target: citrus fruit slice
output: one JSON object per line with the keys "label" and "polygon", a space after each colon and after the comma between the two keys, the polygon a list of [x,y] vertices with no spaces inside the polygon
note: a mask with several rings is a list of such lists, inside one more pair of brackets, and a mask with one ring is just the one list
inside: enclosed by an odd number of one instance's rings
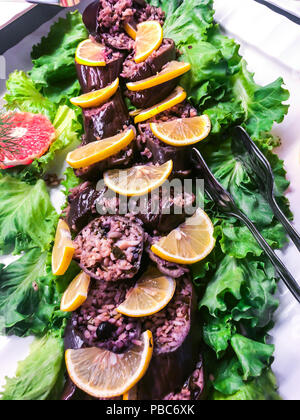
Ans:
{"label": "citrus fruit slice", "polygon": [[208,256],[215,246],[214,229],[212,222],[206,213],[202,209],[197,209],[196,213],[183,224],[166,236],[162,238],[156,243],[153,244],[151,248],[152,252],[156,255],[167,261],[183,264],[193,264],[202,260],[207,256]]}
{"label": "citrus fruit slice", "polygon": [[113,170],[107,171],[104,175],[104,182],[111,190],[124,196],[139,196],[144,195],[155,189],[160,187],[168,178],[172,171],[173,167],[173,161],[171,160],[160,166],[150,165],[142,165],[123,170]]}
{"label": "citrus fruit slice", "polygon": [[76,310],[86,301],[89,287],[90,283],[90,277],[86,273],[82,272],[70,283],[67,289],[62,296],[60,310],[64,312],[72,312]]}
{"label": "citrus fruit slice", "polygon": [[198,117],[188,118],[183,118],[165,122],[159,123],[150,123],[150,127],[154,135],[166,144],[174,146],[187,146],[195,144],[206,138],[209,134],[211,129],[211,121],[207,115],[203,115]]}
{"label": "citrus fruit slice", "polygon": [[137,26],[137,30],[135,42],[135,50],[136,50],[134,59],[136,63],[140,63],[144,61],[156,50],[161,46],[163,38],[163,29],[158,21],[146,21],[141,23]]}
{"label": "citrus fruit slice", "polygon": [[104,57],[105,50],[105,46],[94,41],[90,39],[88,39],[81,42],[78,46],[76,52],[75,59],[78,64],[89,66],[106,66],[105,55]]}
{"label": "citrus fruit slice", "polygon": [[128,22],[126,23],[125,23],[124,27],[125,31],[132,39],[136,40],[137,32],[135,28]]}
{"label": "citrus fruit slice", "polygon": [[137,345],[133,347],[125,353],[121,354],[112,353],[110,351],[97,348],[88,348],[73,350],[67,350],[65,357],[67,369],[70,377],[76,386],[88,394],[96,398],[111,398],[123,395],[129,390],[143,377],[147,370],[153,354],[153,340],[151,331],[145,331],[141,337],[141,345]]}
{"label": "citrus fruit slice", "polygon": [[45,154],[56,138],[56,133],[55,129],[48,118],[43,115],[24,112],[20,113],[6,113],[0,116],[1,133],[0,134],[0,168],[5,169],[16,166],[32,164],[33,160],[38,158]]}
{"label": "citrus fruit slice", "polygon": [[136,124],[147,120],[173,107],[182,102],[187,98],[187,94],[182,87],[177,87],[171,95],[161,102],[154,106],[144,110],[141,110],[135,118],[134,121]]}
{"label": "citrus fruit slice", "polygon": [[129,91],[139,91],[148,89],[159,85],[165,83],[178,77],[189,71],[191,68],[191,64],[177,61],[171,61],[165,66],[161,72],[157,74],[146,79],[134,82],[130,82],[126,85]]}
{"label": "citrus fruit slice", "polygon": [[90,108],[99,106],[107,101],[111,97],[115,94],[119,86],[119,77],[113,83],[102,89],[84,94],[78,97],[75,97],[69,100],[74,106],[79,106],[82,108]]}
{"label": "citrus fruit slice", "polygon": [[129,293],[126,299],[116,310],[123,315],[130,317],[143,317],[152,315],[160,311],[170,302],[174,295],[176,287],[176,281],[172,278],[164,276],[155,268],[151,267],[137,282],[134,288]]}
{"label": "citrus fruit slice", "polygon": [[63,275],[67,270],[72,260],[74,254],[75,248],[72,241],[70,230],[66,222],[60,219],[58,223],[52,255],[52,270],[54,275]]}
{"label": "citrus fruit slice", "polygon": [[105,159],[116,154],[127,147],[134,139],[136,136],[136,132],[134,128],[131,128],[115,136],[109,138],[94,142],[88,144],[73,151],[69,153],[66,159],[67,163],[73,168],[77,169],[86,167],[92,165]]}

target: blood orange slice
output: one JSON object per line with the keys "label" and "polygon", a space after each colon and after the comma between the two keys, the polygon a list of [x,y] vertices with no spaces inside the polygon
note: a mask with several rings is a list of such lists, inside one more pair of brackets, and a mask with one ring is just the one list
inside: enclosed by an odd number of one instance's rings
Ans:
{"label": "blood orange slice", "polygon": [[0,139],[0,165],[2,169],[23,165],[28,165],[32,163],[34,159],[38,158],[45,154],[57,136],[54,128],[49,119],[45,116],[38,114],[24,113],[9,113],[1,116]]}

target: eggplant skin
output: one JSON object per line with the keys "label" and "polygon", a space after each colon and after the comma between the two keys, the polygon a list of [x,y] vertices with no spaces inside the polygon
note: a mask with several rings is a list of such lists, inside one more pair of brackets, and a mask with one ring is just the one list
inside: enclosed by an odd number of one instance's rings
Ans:
{"label": "eggplant skin", "polygon": [[167,395],[182,387],[188,377],[191,375],[198,360],[201,337],[197,327],[198,319],[197,297],[191,282],[193,290],[190,305],[190,312],[189,316],[190,322],[188,334],[183,339],[182,343],[175,351],[167,353],[154,354],[147,372],[143,379],[138,383],[138,400],[161,400]]}
{"label": "eggplant skin", "polygon": [[92,183],[86,182],[71,191],[71,193],[68,199],[69,204],[66,210],[66,214],[65,218],[71,230],[76,233],[80,231],[94,218],[99,216],[96,206],[97,201],[101,199],[108,190],[105,186],[102,191],[97,191],[95,187]]}
{"label": "eggplant skin", "polygon": [[155,75],[162,70],[163,67],[170,62],[175,60],[177,55],[176,47],[174,41],[170,39],[164,39],[161,47],[156,51],[149,56],[143,63],[137,64],[133,61],[133,55],[129,56],[124,63],[123,68],[121,75],[127,82],[134,82],[142,80],[150,77]]}
{"label": "eggplant skin", "polygon": [[181,389],[171,393],[164,397],[164,400],[183,400],[196,401],[205,399],[206,395],[205,383],[206,383],[204,368],[203,359],[201,354],[198,360],[199,360],[197,364],[193,373],[189,377],[184,384]]}
{"label": "eggplant skin", "polygon": [[[170,197],[164,198],[162,189],[160,187],[159,191],[155,192],[153,197],[149,197],[145,206],[139,212],[135,212],[134,216],[142,222],[145,230],[152,235],[154,231],[161,234],[169,232],[185,221],[187,214],[186,210],[191,208],[194,204],[195,200],[195,196],[190,193],[184,193],[174,196],[171,191]],[[103,214],[119,214],[119,196],[114,196],[113,192],[110,198],[108,187],[104,187],[98,192],[94,183],[87,181],[72,190],[68,199],[69,204],[66,210],[66,220],[70,228],[74,232],[78,232],[94,218],[98,217],[96,203],[101,209]],[[163,273],[175,278],[182,277],[177,275],[172,276],[171,271]],[[99,179],[99,167],[97,163],[94,167]],[[153,201],[158,204],[158,208],[153,208]],[[149,235],[149,250],[151,241]],[[175,264],[169,263],[173,268]]]}
{"label": "eggplant skin", "polygon": [[85,181],[89,181],[96,182],[100,180],[104,172],[111,169],[124,169],[129,167],[133,165],[136,146],[136,142],[132,142],[128,147],[117,154],[108,158],[103,161],[85,168],[75,170],[75,175]]}
{"label": "eggplant skin", "polygon": [[95,0],[87,6],[82,15],[83,21],[88,31],[92,36],[96,36],[97,32],[97,17],[99,14],[100,7],[100,3],[99,0]]}
{"label": "eggplant skin", "polygon": [[161,165],[170,160],[173,160],[173,171],[172,173],[173,177],[186,178],[191,174],[191,149],[188,147],[184,147],[180,148],[168,145],[159,140],[151,131],[149,124],[139,124],[139,128],[138,130],[140,134],[137,137],[137,149],[142,156],[144,161],[147,162],[157,163]]}
{"label": "eggplant skin", "polygon": [[92,91],[101,89],[106,87],[119,77],[121,72],[124,59],[124,55],[120,53],[119,57],[114,58],[103,67],[94,67],[78,64],[76,61],[75,63],[78,79],[83,93],[88,93]]}
{"label": "eggplant skin", "polygon": [[120,90],[118,90],[111,100],[97,108],[83,109],[84,121],[85,135],[83,139],[83,145],[106,138],[112,137],[122,131],[128,126],[130,125],[130,118]]}
{"label": "eggplant skin", "polygon": [[169,81],[160,85],[153,87],[149,89],[138,91],[133,91],[125,90],[125,96],[129,98],[132,104],[137,108],[141,108],[143,109],[154,106],[170,95],[174,90],[178,84],[179,79],[178,78]]}

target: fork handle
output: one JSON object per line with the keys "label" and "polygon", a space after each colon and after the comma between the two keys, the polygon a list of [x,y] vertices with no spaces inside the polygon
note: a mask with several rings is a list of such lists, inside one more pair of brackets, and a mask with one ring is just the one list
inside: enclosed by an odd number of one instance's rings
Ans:
{"label": "fork handle", "polygon": [[275,195],[273,195],[269,197],[269,202],[272,209],[276,218],[281,222],[284,227],[286,231],[297,248],[300,252],[300,236],[299,234],[289,221],[278,205],[274,196]]}
{"label": "fork handle", "polygon": [[261,247],[268,256],[273,265],[277,271],[280,277],[297,300],[300,304],[300,287],[299,285],[287,268],[266,241],[252,222],[246,215],[241,212],[238,212],[231,215],[236,217],[246,225]]}

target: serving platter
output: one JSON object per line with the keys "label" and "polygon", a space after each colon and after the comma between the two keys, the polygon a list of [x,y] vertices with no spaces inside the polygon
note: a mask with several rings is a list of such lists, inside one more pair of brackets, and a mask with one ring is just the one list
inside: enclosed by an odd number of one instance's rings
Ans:
{"label": "serving platter", "polygon": [[[224,6],[224,0],[215,0],[216,19],[229,34],[239,39],[242,45],[242,52],[249,64],[250,70],[255,71],[257,83],[266,84],[280,76],[284,78],[287,87],[291,93],[290,104],[290,111],[284,122],[274,128],[274,134],[282,137],[282,146],[278,151],[279,156],[285,160],[285,164],[291,185],[287,195],[291,203],[292,210],[295,215],[295,225],[300,231],[300,213],[298,206],[300,199],[300,187],[298,182],[300,159],[300,138],[299,127],[300,64],[297,71],[297,59],[299,52],[296,48],[296,44],[286,46],[284,59],[279,55],[275,57],[265,45],[274,43],[272,24],[269,33],[263,27],[263,19],[257,20],[256,37],[263,30],[264,41],[263,46],[253,39],[248,37],[241,29],[246,27],[246,23],[240,18],[240,24],[236,25],[238,10],[231,14],[227,12],[237,4],[228,0]],[[300,399],[299,379],[300,375],[300,356],[298,351],[300,344],[300,307],[280,282],[279,292],[281,304],[276,316],[276,325],[271,334],[271,340],[276,346],[275,362],[273,366],[279,383],[281,396],[286,400]],[[21,339],[14,337],[0,337],[0,358],[6,362],[1,364],[0,375],[0,388],[4,383],[5,376],[14,376],[18,360],[22,360],[27,356],[32,338]],[[31,66],[30,53],[32,46],[39,41],[41,37],[47,33],[50,26],[57,18],[57,17],[46,23],[4,54],[7,65],[7,74],[16,69],[28,70]],[[288,246],[281,254],[284,261],[299,282],[300,264],[297,250],[292,246]],[[246,21],[248,15],[245,9],[246,3],[252,4],[250,12],[255,19],[255,13],[273,13],[266,8],[257,10],[256,6],[263,7],[252,1],[244,0],[243,14]],[[59,190],[52,190],[51,194],[53,203],[58,211],[62,202],[63,197]],[[289,33],[300,35],[300,27],[280,16],[280,22],[283,26],[292,25]],[[60,156],[56,164],[55,170],[62,171],[62,164],[64,156]],[[6,264],[12,261],[12,257],[0,257],[0,263]],[[78,8],[82,11],[89,1],[82,1]],[[61,11],[58,16],[66,15],[67,11]],[[3,82],[1,88],[1,94],[5,93]],[[0,2],[0,12],[2,6]],[[278,19],[278,14],[274,18]]]}

